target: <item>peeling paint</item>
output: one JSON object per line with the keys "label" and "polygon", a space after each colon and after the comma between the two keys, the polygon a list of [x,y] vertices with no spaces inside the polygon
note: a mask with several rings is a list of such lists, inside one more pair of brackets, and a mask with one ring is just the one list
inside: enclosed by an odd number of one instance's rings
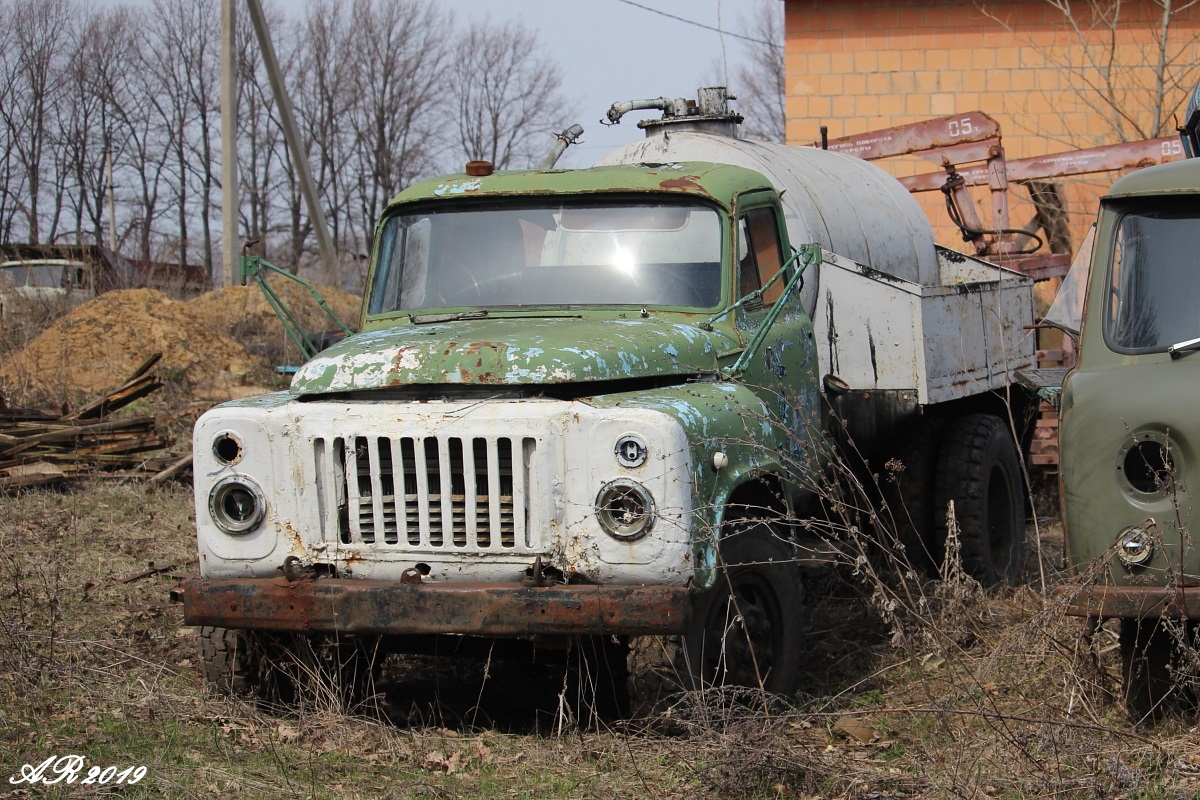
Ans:
{"label": "peeling paint", "polygon": [[[292,390],[303,395],[425,384],[526,384],[625,379],[671,374],[688,375],[714,374],[721,366],[717,354],[730,352],[736,342],[719,331],[707,331],[654,318],[634,320],[567,318],[498,318],[460,320],[436,327],[399,325],[349,338],[304,364],[293,379]],[[579,346],[579,342],[605,341],[606,350]]]}
{"label": "peeling paint", "polygon": [[481,181],[477,179],[456,183],[440,184],[437,188],[433,190],[433,194],[439,197],[449,195],[460,195],[469,192],[474,192],[480,189],[481,185]]}

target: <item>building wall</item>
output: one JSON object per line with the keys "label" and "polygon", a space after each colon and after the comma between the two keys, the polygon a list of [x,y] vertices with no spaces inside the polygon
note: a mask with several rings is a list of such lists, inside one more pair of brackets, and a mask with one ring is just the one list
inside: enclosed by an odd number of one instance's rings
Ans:
{"label": "building wall", "polygon": [[[1072,2],[1079,30],[1074,32],[1049,0],[1015,0],[982,3],[944,0],[785,0],[788,142],[808,145],[819,139],[819,126],[828,125],[830,138],[961,112],[980,110],[999,121],[1008,160],[1175,133],[1168,114],[1166,129],[1156,130],[1148,107],[1153,102],[1162,8],[1150,0],[1125,0],[1115,32],[1094,21],[1089,2]],[[1183,78],[1183,85],[1166,90],[1166,108],[1181,111],[1198,77],[1200,9],[1198,5],[1172,18],[1167,47],[1182,65],[1167,70]],[[1063,182],[1076,244],[1094,216],[1098,197],[1117,175],[1110,173]],[[1111,62],[1121,88],[1109,104],[1099,99],[1100,74],[1090,63]],[[1033,216],[1027,193],[1019,187],[1010,191],[1013,223],[1023,225]],[[935,165],[908,158],[886,164],[898,176],[933,171]],[[934,220],[945,220],[940,192],[920,197]],[[939,243],[962,247],[961,237],[947,224],[936,224]],[[978,191],[980,219],[992,218],[983,191]]]}

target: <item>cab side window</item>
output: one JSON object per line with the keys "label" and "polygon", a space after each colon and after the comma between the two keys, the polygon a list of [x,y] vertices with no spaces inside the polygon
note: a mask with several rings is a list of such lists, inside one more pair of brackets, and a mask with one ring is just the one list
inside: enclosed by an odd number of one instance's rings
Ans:
{"label": "cab side window", "polygon": [[[783,261],[776,215],[773,207],[768,206],[750,210],[740,217],[738,228],[738,253],[740,265],[740,295],[744,296],[766,285],[781,269]],[[764,305],[772,305],[781,297],[785,282],[781,276],[760,298]]]}

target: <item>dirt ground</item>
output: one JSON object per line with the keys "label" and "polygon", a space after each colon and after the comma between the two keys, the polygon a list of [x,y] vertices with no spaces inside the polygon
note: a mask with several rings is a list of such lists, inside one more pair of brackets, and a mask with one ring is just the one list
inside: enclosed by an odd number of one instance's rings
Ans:
{"label": "dirt ground", "polygon": [[133,289],[105,293],[68,312],[43,330],[23,348],[0,362],[0,385],[14,404],[42,401],[73,402],[121,385],[151,353],[163,353],[156,372],[176,387],[179,394],[187,394],[199,400],[221,400],[244,393],[239,387],[260,392],[265,365],[241,344],[218,332],[203,313],[154,289]]}

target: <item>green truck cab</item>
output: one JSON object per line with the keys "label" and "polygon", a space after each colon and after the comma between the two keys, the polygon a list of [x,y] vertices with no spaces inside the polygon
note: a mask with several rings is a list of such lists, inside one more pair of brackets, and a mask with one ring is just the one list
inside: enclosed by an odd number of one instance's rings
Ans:
{"label": "green truck cab", "polygon": [[1195,243],[1200,219],[1200,161],[1192,159],[1137,171],[1117,181],[1101,202],[1086,282],[1073,269],[1064,286],[1066,293],[1085,299],[1079,332],[1079,360],[1063,382],[1060,413],[1061,473],[1066,548],[1070,567],[1082,576],[1080,584],[1062,588],[1072,614],[1121,621],[1120,636],[1127,706],[1135,718],[1155,717],[1169,705],[1179,688],[1170,675],[1191,622],[1200,618],[1200,551],[1192,540],[1191,526],[1195,511],[1191,488],[1200,482],[1200,421],[1194,404],[1200,373],[1200,319],[1195,311],[1200,284]]}

